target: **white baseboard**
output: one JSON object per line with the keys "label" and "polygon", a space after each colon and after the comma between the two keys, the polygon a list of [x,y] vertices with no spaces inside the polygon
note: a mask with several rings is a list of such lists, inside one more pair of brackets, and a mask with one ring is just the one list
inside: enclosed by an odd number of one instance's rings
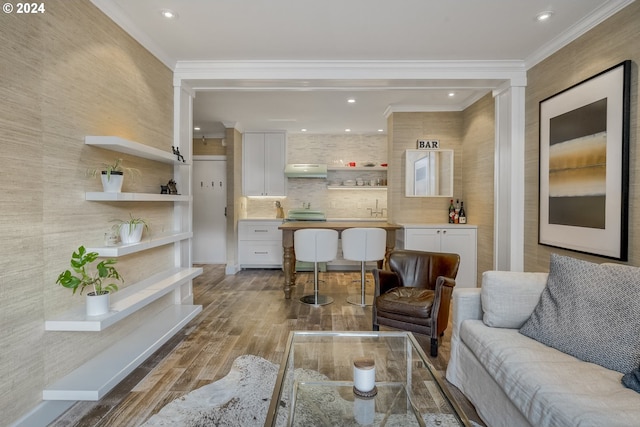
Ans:
{"label": "white baseboard", "polygon": [[75,401],[43,401],[25,415],[19,419],[14,423],[9,426],[11,427],[45,427],[52,423],[57,418],[63,414],[77,402]]}

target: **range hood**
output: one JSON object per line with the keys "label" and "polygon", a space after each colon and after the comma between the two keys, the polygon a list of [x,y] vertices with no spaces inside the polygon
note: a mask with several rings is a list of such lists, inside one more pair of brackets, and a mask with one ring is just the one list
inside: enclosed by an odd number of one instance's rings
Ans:
{"label": "range hood", "polygon": [[293,178],[327,178],[327,164],[287,164],[284,172],[286,177]]}

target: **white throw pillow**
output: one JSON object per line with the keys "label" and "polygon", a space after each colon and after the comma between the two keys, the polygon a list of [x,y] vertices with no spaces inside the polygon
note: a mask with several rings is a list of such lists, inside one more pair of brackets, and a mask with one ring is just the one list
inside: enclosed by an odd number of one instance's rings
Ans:
{"label": "white throw pillow", "polygon": [[483,322],[488,326],[493,327],[519,329],[528,319],[538,303],[541,294],[547,283],[548,273],[493,271],[487,271],[483,273],[481,292],[481,300],[483,312]]}

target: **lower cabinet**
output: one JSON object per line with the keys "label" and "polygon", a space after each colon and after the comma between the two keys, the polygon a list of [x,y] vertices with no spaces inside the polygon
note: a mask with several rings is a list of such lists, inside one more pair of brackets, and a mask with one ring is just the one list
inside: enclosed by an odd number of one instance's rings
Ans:
{"label": "lower cabinet", "polygon": [[277,228],[282,224],[282,220],[277,220],[239,220],[238,239],[239,260],[240,268],[281,268],[283,261],[282,231]]}
{"label": "lower cabinet", "polygon": [[456,287],[467,288],[477,287],[477,227],[473,225],[461,225],[441,226],[437,225],[403,224],[403,230],[398,237],[397,247],[410,250],[418,250],[434,252],[443,252],[456,253],[460,255],[460,265],[456,280]]}

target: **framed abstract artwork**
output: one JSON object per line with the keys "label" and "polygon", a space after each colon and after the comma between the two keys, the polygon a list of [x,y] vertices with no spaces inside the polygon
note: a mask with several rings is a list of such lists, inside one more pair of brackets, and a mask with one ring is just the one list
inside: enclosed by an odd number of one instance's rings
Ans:
{"label": "framed abstract artwork", "polygon": [[629,138],[631,61],[625,61],[540,102],[539,213],[539,243],[545,245],[627,261],[628,229]]}

